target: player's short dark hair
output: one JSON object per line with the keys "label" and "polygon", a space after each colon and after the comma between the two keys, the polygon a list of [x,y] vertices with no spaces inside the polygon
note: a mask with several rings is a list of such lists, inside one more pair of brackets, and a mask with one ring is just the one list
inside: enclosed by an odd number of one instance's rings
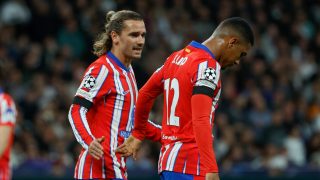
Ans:
{"label": "player's short dark hair", "polygon": [[234,17],[226,19],[220,23],[219,27],[224,28],[230,28],[239,34],[245,41],[250,43],[253,47],[254,43],[254,34],[251,25],[244,19],[240,17]]}
{"label": "player's short dark hair", "polygon": [[94,48],[93,53],[98,56],[101,56],[112,48],[112,40],[110,35],[112,31],[114,31],[119,34],[120,34],[124,27],[124,21],[129,20],[139,20],[143,21],[143,20],[142,16],[138,13],[133,11],[127,10],[122,10],[120,11],[115,12],[113,11],[109,11],[106,15],[106,21],[104,27],[104,31],[99,35],[97,39],[94,43],[93,50]]}

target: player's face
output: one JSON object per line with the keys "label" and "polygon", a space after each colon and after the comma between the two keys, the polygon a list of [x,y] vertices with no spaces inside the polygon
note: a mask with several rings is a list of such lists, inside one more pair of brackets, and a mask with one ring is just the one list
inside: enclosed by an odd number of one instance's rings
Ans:
{"label": "player's face", "polygon": [[130,59],[137,59],[141,58],[142,51],[145,43],[145,38],[146,30],[144,22],[139,20],[128,20],[124,21],[124,27],[120,35],[119,36],[118,43],[120,50],[125,57],[125,58]]}
{"label": "player's face", "polygon": [[252,48],[251,47],[250,43],[244,43],[236,39],[230,40],[229,41],[226,49],[224,52],[220,62],[223,69],[230,67],[231,67],[234,65],[238,65],[240,62],[241,58],[242,58],[247,55],[248,51]]}

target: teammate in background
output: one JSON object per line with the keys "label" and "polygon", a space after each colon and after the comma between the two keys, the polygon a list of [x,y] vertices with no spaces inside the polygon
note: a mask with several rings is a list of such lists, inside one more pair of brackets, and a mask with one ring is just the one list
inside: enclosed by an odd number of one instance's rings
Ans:
{"label": "teammate in background", "polygon": [[211,36],[201,44],[197,42],[193,41],[186,47],[170,55],[162,67],[155,71],[148,81],[139,92],[135,116],[134,130],[131,135],[124,144],[118,147],[117,151],[124,156],[135,155],[140,146],[141,142],[149,132],[146,129],[146,124],[150,110],[156,97],[164,92],[164,101],[162,127],[162,145],[158,165],[158,170],[162,179],[219,179],[218,173],[218,169],[213,148],[213,143],[212,130],[214,122],[214,112],[218,105],[218,101],[221,91],[221,81],[220,70],[240,63],[240,59],[245,56],[254,44],[254,39],[253,32],[249,24],[242,18],[235,17],[227,19],[220,23]]}
{"label": "teammate in background", "polygon": [[11,148],[13,144],[13,140],[14,128],[16,120],[16,116],[17,114],[15,105],[13,100],[10,96],[10,95],[5,93],[1,87],[2,78],[4,77],[4,68],[0,63],[0,179],[3,180],[7,180],[11,179],[11,169],[9,164],[10,160],[10,154]]}
{"label": "teammate in background", "polygon": [[[126,159],[115,153],[117,146],[123,143],[129,136],[133,127],[133,121],[135,108],[138,92],[135,78],[131,63],[133,59],[140,59],[144,45],[146,31],[144,22],[141,16],[137,12],[123,10],[116,12],[110,11],[106,16],[105,30],[98,38],[94,45],[94,53],[99,58],[89,66],[86,71],[81,84],[77,91],[72,104],[70,108],[68,118],[75,136],[77,140],[83,147],[75,168],[74,178],[78,179],[127,179],[126,164]],[[160,141],[161,137],[161,130],[151,123],[147,123],[148,138],[154,141]]]}

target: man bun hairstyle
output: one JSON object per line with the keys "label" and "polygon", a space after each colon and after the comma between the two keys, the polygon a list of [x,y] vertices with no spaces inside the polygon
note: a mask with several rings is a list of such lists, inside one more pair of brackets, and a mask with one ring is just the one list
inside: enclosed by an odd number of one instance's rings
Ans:
{"label": "man bun hairstyle", "polygon": [[94,43],[93,48],[93,52],[96,56],[100,56],[111,50],[112,46],[111,32],[114,31],[118,34],[120,35],[124,27],[124,21],[129,20],[139,20],[143,21],[143,19],[141,15],[133,11],[127,10],[116,11],[109,11],[106,15],[106,21],[104,25],[104,31],[100,34],[98,35],[97,39]]}
{"label": "man bun hairstyle", "polygon": [[240,35],[245,41],[249,43],[253,46],[254,44],[254,34],[251,25],[244,19],[240,17],[231,17],[233,18],[224,19],[226,20],[222,21],[218,27],[218,29],[221,28],[229,28]]}

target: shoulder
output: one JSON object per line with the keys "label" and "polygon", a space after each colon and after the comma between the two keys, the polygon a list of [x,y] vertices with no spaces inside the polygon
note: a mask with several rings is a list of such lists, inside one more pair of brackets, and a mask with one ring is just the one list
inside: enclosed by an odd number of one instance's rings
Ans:
{"label": "shoulder", "polygon": [[205,56],[192,56],[191,61],[191,63],[190,61],[192,67],[196,67],[200,66],[211,67],[215,68],[221,65],[219,63],[216,59],[213,59],[212,57],[204,55]]}
{"label": "shoulder", "polygon": [[95,66],[96,67],[101,67],[103,66],[108,67],[108,61],[106,57],[106,55],[101,55],[103,56],[98,57],[95,61],[90,64],[89,67]]}
{"label": "shoulder", "polygon": [[10,95],[6,93],[2,93],[0,96],[1,97],[0,100],[5,103],[9,105],[9,106],[13,104],[14,104],[14,100],[13,99]]}
{"label": "shoulder", "polygon": [[111,68],[105,55],[104,55],[102,56],[101,56],[93,62],[87,67],[85,75],[92,74],[100,74],[101,72],[105,72],[110,73],[108,72],[112,71],[112,68]]}

